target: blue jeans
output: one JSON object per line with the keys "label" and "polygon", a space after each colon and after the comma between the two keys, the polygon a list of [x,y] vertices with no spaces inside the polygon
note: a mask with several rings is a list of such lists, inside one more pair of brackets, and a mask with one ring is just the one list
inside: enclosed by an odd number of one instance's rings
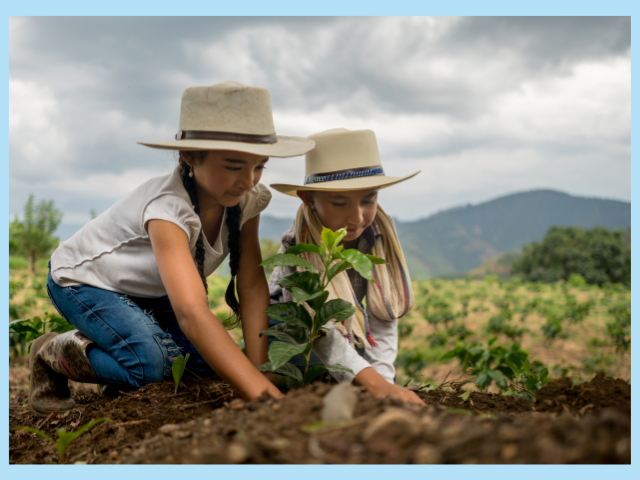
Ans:
{"label": "blue jeans", "polygon": [[87,349],[87,357],[100,383],[138,387],[172,378],[171,369],[174,360],[181,355],[191,354],[186,369],[200,376],[211,376],[213,371],[180,329],[175,315],[167,296],[150,298],[134,297],[85,285],[61,287],[54,282],[49,271],[47,286],[47,292],[55,308],[67,321],[95,343]]}

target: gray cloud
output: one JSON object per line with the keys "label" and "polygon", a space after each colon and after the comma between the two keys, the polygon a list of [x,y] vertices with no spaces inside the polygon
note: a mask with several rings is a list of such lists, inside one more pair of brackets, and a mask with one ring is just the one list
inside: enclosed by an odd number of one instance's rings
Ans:
{"label": "gray cloud", "polygon": [[[172,154],[139,147],[136,141],[172,138],[177,128],[181,92],[189,86],[232,79],[270,89],[279,134],[305,135],[336,126],[375,129],[384,159],[406,174],[414,167],[438,170],[438,183],[457,185],[443,193],[437,184],[419,183],[421,188],[391,189],[383,197],[401,218],[417,218],[449,205],[495,197],[495,193],[549,186],[577,193],[628,199],[630,194],[630,18],[622,17],[337,18],[333,17],[116,17],[12,18],[10,25],[10,211],[18,214],[29,192],[53,199],[65,210],[65,221],[87,215],[89,208],[105,209],[119,196],[147,178],[170,171],[175,163]],[[302,175],[302,163],[273,162],[266,177],[273,181]],[[291,199],[274,199],[270,213],[286,215],[292,209]],[[580,156],[587,174],[573,175],[566,165],[576,168]],[[402,207],[408,191],[415,197],[410,208]],[[529,159],[512,171],[511,158]],[[464,166],[464,174],[454,174],[455,166]]]}

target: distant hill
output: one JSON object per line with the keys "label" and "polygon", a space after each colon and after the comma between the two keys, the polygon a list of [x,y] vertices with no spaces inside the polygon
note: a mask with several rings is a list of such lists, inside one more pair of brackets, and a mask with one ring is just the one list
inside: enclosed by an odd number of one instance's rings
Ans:
{"label": "distant hill", "polygon": [[477,267],[484,261],[500,253],[517,249],[530,242],[542,239],[551,225],[567,226],[571,225],[586,228],[597,226],[613,229],[628,229],[631,223],[631,207],[629,202],[573,196],[553,190],[537,190],[509,195],[480,204],[449,209],[418,221],[398,224],[398,232],[412,275],[416,278],[424,278],[461,273]]}
{"label": "distant hill", "polygon": [[[552,190],[537,190],[507,195],[481,204],[452,208],[413,222],[396,222],[399,236],[413,277],[417,279],[459,274],[478,267],[485,261],[499,254],[519,249],[524,245],[543,238],[548,229],[553,225],[567,226],[571,225],[586,228],[597,226],[613,229],[628,229],[631,224],[631,206],[629,202],[574,196]],[[259,236],[280,241],[282,233],[292,226],[293,218],[280,218],[262,214]],[[69,238],[81,225],[61,226],[56,233],[63,240]]]}
{"label": "distant hill", "polygon": [[[567,226],[571,225],[586,228],[598,227],[628,229],[631,223],[631,208],[629,202],[574,196],[552,190],[537,190],[508,195],[484,203],[448,209],[414,222],[396,222],[398,232],[412,276],[416,279],[458,274],[479,267],[484,261],[503,253],[518,249],[524,245],[543,238],[548,229],[553,225]],[[292,225],[292,219],[279,219],[264,214],[261,218],[261,236],[279,240],[282,233]]]}

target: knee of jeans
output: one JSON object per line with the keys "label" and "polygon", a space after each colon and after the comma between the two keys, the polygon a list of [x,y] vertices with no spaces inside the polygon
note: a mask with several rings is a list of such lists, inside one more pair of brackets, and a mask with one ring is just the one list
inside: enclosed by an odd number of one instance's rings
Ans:
{"label": "knee of jeans", "polygon": [[143,381],[145,385],[151,383],[159,382],[172,376],[171,371],[172,365],[176,358],[182,356],[179,348],[172,338],[170,334],[166,333],[161,333],[152,335],[158,348],[150,349],[144,363],[144,377]]}

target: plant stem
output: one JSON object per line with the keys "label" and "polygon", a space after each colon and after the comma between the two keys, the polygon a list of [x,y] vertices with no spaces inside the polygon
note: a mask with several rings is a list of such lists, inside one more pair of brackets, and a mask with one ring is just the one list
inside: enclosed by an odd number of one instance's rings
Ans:
{"label": "plant stem", "polygon": [[304,355],[306,366],[305,364],[305,368],[303,376],[303,387],[305,387],[305,389],[307,385],[306,382],[306,377],[309,366],[309,361],[311,353],[311,351],[308,351],[310,352],[305,355]]}

